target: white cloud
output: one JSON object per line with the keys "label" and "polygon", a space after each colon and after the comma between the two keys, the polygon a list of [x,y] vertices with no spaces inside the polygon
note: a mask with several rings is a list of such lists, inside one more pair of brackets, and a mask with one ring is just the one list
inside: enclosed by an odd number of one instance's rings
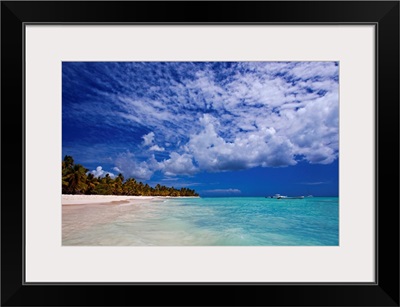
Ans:
{"label": "white cloud", "polygon": [[291,69],[289,73],[294,76],[302,79],[317,78],[315,77],[325,78],[329,77],[337,73],[338,69],[334,62],[300,62],[292,69]]}
{"label": "white cloud", "polygon": [[191,155],[185,153],[181,155],[175,152],[171,152],[169,159],[165,159],[159,163],[153,155],[145,161],[141,161],[132,153],[126,152],[120,154],[115,161],[116,166],[125,176],[132,177],[139,180],[149,180],[156,171],[162,171],[166,176],[187,175],[192,175],[199,171],[193,163],[193,159]]}
{"label": "white cloud", "polygon": [[134,178],[138,180],[146,180],[150,179],[154,172],[160,169],[159,163],[155,159],[152,155],[148,160],[144,161],[140,161],[130,152],[120,154],[116,159],[115,162],[117,168],[121,170],[125,176]]}
{"label": "white cloud", "polygon": [[[335,96],[335,104],[338,105],[338,83],[336,79],[338,74],[338,68],[334,62],[250,62],[237,63],[230,69],[221,69],[221,74],[227,77],[222,81],[216,79],[216,72],[206,65],[201,70],[192,65],[193,73],[188,77],[188,67],[181,64],[170,64],[176,71],[180,71],[180,82],[175,82],[174,78],[162,79],[169,76],[166,72],[154,71],[154,77],[164,81],[164,85],[153,86],[148,90],[154,98],[143,97],[139,99],[123,96],[118,97],[123,103],[122,107],[126,109],[126,118],[159,131],[158,137],[165,143],[171,141],[175,144],[182,140],[189,135],[199,134],[202,127],[202,122],[192,120],[196,113],[192,110],[213,110],[221,126],[219,133],[226,141],[232,142],[240,129],[257,130],[260,124],[267,127],[273,127],[282,134],[289,136],[284,129],[291,125],[293,120],[302,121],[300,110],[304,108],[309,109],[308,103],[319,100],[321,90]],[[145,145],[152,147],[154,143],[154,131],[142,137]],[[325,107],[324,103],[320,103],[319,111]],[[286,110],[293,111],[282,114]],[[309,111],[310,118],[314,115]],[[297,136],[302,131],[296,131]],[[289,137],[290,142],[296,143]],[[337,119],[337,114],[332,113]]]}
{"label": "white cloud", "polygon": [[164,173],[168,176],[183,175],[192,175],[198,171],[198,170],[193,164],[193,159],[191,155],[187,154],[183,154],[181,155],[173,151],[170,155],[170,159],[165,160],[161,163],[162,167],[161,168]]}
{"label": "white cloud", "polygon": [[151,132],[147,134],[142,136],[143,140],[144,140],[143,143],[144,146],[151,146],[153,144],[154,140],[154,136],[155,136],[154,132]]}
{"label": "white cloud", "polygon": [[191,136],[188,146],[189,153],[192,154],[201,169],[209,171],[220,171],[244,169],[259,166],[267,167],[270,166],[285,166],[295,164],[293,146],[288,138],[277,135],[273,128],[265,128],[245,133],[238,133],[235,139],[231,142],[225,141],[217,132],[215,126],[218,126],[217,120],[208,115],[199,120],[203,123],[204,129],[198,134]]}
{"label": "white cloud", "polygon": [[[119,111],[106,112],[113,118],[105,120],[108,125],[128,126],[132,130],[138,127],[145,128],[150,132],[142,136],[143,140],[134,153],[122,154],[115,159],[115,166],[126,175],[141,179],[149,179],[157,170],[171,176],[182,175],[190,175],[202,171],[223,171],[256,167],[276,167],[294,165],[300,158],[312,163],[326,164],[331,163],[338,157],[339,114],[338,89],[338,66],[333,62],[245,62],[233,64],[229,67],[223,67],[218,71],[212,69],[212,64],[200,66],[190,63],[170,63],[163,69],[147,69],[145,64],[138,70],[151,81],[146,81],[134,73],[123,78],[114,78],[124,90],[117,94],[106,96],[114,103],[118,103]],[[174,70],[174,77],[168,74],[168,68]],[[143,145],[147,149],[139,151]],[[133,88],[137,84],[138,88]]]}
{"label": "white cloud", "polygon": [[144,146],[148,146],[150,151],[156,151],[161,152],[165,150],[164,148],[157,145],[154,140],[155,140],[155,136],[154,132],[151,132],[147,134],[142,136],[143,141],[144,139],[143,144]]}
{"label": "white cloud", "polygon": [[95,169],[97,170],[93,170],[89,173],[91,173],[96,177],[104,177],[107,173],[112,178],[116,177],[115,176],[114,174],[103,170],[102,167],[103,166],[99,166]]}
{"label": "white cloud", "polygon": [[154,145],[148,149],[151,151],[157,151],[161,152],[165,151],[165,149],[161,147],[158,146],[158,145]]}

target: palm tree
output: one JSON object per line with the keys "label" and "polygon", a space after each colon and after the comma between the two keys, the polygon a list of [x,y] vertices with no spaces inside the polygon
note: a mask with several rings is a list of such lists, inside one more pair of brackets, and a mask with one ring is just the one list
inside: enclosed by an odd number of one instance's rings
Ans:
{"label": "palm tree", "polygon": [[168,187],[158,184],[153,188],[146,183],[138,182],[133,178],[129,178],[125,181],[124,177],[121,173],[114,179],[107,173],[103,178],[99,177],[96,178],[93,174],[87,172],[90,171],[79,164],[74,164],[74,159],[70,156],[66,155],[62,162],[62,194],[87,194],[116,195],[140,195],[171,196],[199,196],[199,194],[194,191],[187,188],[176,189],[173,187]]}
{"label": "palm tree", "polygon": [[115,179],[113,185],[113,190],[114,188],[113,194],[116,195],[122,195],[123,193],[123,184],[124,178],[122,174],[119,174]]}
{"label": "palm tree", "polygon": [[64,157],[63,163],[63,167],[68,168],[72,168],[74,164],[74,158],[73,160],[72,156],[65,155],[67,156]]}
{"label": "palm tree", "polygon": [[130,178],[126,180],[126,181],[123,185],[123,194],[128,195],[138,195],[137,188],[137,183],[135,179],[131,178]]}
{"label": "palm tree", "polygon": [[89,194],[90,195],[92,194],[96,194],[95,191],[96,186],[99,184],[98,178],[97,178],[91,173],[90,172],[87,176],[86,181],[87,188],[85,194]]}
{"label": "palm tree", "polygon": [[68,189],[66,189],[69,194],[83,194],[85,191],[87,187],[86,180],[86,174],[89,170],[85,168],[81,165],[80,164],[76,164],[74,165],[73,165],[70,171],[66,172],[66,174],[63,178],[63,183],[64,181],[67,188]]}

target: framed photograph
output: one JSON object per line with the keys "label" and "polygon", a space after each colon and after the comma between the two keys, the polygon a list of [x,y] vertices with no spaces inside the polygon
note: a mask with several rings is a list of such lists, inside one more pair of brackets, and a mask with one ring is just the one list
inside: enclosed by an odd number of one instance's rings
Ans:
{"label": "framed photograph", "polygon": [[2,189],[1,304],[5,306],[165,306],[174,305],[235,306],[399,306],[399,1],[364,1],[346,2],[312,1],[204,2],[105,1],[77,2],[3,1],[1,5]]}

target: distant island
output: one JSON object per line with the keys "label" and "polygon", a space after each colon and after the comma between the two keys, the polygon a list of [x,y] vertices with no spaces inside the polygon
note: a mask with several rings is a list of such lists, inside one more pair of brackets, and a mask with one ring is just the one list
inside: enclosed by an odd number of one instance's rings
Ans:
{"label": "distant island", "polygon": [[154,187],[139,182],[132,178],[125,179],[121,173],[113,179],[108,173],[103,177],[95,177],[89,170],[80,164],[75,164],[72,156],[66,155],[62,162],[62,194],[100,195],[117,195],[140,196],[170,196],[174,197],[185,196],[199,196],[199,194],[194,190],[182,187],[181,189],[177,189],[158,184]]}

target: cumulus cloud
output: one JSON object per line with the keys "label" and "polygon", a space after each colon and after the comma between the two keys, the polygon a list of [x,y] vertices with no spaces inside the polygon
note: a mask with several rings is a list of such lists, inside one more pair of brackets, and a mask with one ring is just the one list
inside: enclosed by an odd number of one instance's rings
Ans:
{"label": "cumulus cloud", "polygon": [[113,173],[105,171],[102,168],[102,166],[98,166],[96,169],[91,171],[90,173],[94,175],[96,177],[103,177],[107,175],[105,174],[109,174],[110,177],[113,178],[116,176]]}
{"label": "cumulus cloud", "polygon": [[160,169],[159,163],[155,159],[153,155],[148,159],[144,161],[140,161],[132,152],[126,152],[121,154],[116,158],[115,163],[117,168],[120,169],[123,174],[128,177],[132,177],[139,180],[146,180],[150,179],[154,172]]}
{"label": "cumulus cloud", "polygon": [[188,151],[191,153],[201,169],[209,171],[220,171],[244,169],[259,166],[266,167],[270,166],[274,167],[291,165],[295,164],[293,146],[289,139],[276,134],[275,128],[262,128],[257,131],[238,133],[234,141],[228,142],[217,133],[215,126],[218,126],[218,120],[208,115],[204,115],[200,120],[203,125],[202,131],[198,134],[191,136],[188,146]]}
{"label": "cumulus cloud", "polygon": [[187,154],[183,154],[181,155],[175,152],[172,152],[169,159],[165,160],[160,164],[160,168],[167,176],[184,175],[191,175],[195,174],[198,170],[193,164],[193,159],[191,155]]}

